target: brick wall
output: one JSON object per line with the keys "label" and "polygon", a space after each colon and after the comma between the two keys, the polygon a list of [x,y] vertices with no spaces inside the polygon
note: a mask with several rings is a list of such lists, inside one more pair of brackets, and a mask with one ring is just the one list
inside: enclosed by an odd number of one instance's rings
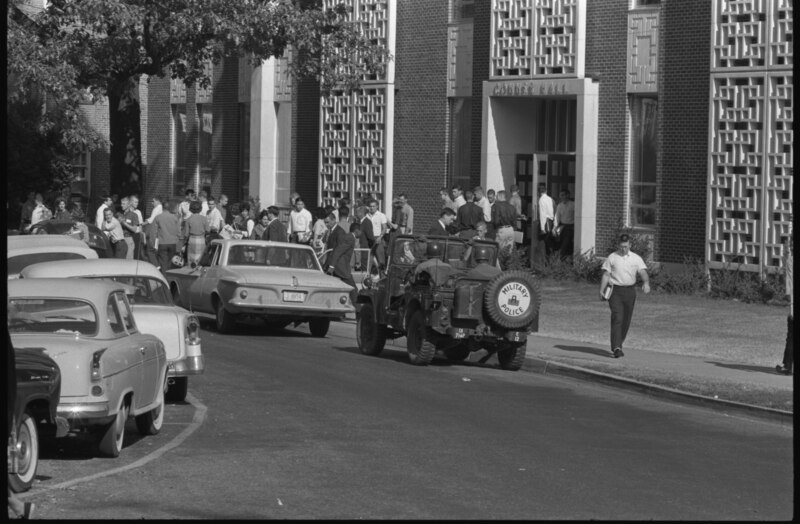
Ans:
{"label": "brick wall", "polygon": [[481,183],[482,133],[483,126],[482,122],[483,114],[483,82],[489,80],[490,66],[490,40],[491,6],[490,0],[476,0],[474,11],[473,42],[473,67],[472,76],[473,80],[472,95],[472,131],[471,142],[472,146],[470,186],[476,186]]}
{"label": "brick wall", "polygon": [[663,262],[681,263],[686,256],[703,258],[705,246],[705,221],[707,205],[707,157],[708,153],[711,25],[711,2],[699,2],[692,0],[669,0],[662,3],[660,39],[661,49],[659,88],[659,108],[662,130],[660,153],[661,181],[660,185],[656,259]]}
{"label": "brick wall", "polygon": [[172,195],[172,188],[170,172],[171,132],[170,81],[168,77],[164,78],[152,77],[149,84],[148,93],[148,101],[149,113],[146,130],[142,132],[142,140],[148,144],[148,151],[144,194],[144,198],[140,200],[140,208],[148,217],[151,210],[151,199],[155,196],[165,199]]}
{"label": "brick wall", "polygon": [[613,238],[620,220],[624,215],[626,203],[625,196],[626,150],[628,109],[626,89],[628,0],[588,1],[586,15],[586,48],[585,75],[596,74],[599,78],[598,150],[596,248],[599,253]]}
{"label": "brick wall", "polygon": [[320,95],[319,82],[312,80],[302,80],[293,82],[292,97],[292,122],[291,191],[299,193],[303,199],[307,208],[312,210],[320,205],[319,184],[320,108]]}
{"label": "brick wall", "polygon": [[211,194],[217,196],[222,193],[228,195],[231,200],[238,200],[242,183],[240,175],[242,168],[240,164],[240,123],[238,97],[238,58],[227,58],[215,67],[214,74],[213,113],[212,163],[213,171],[211,187]]}
{"label": "brick wall", "polygon": [[447,22],[448,18],[447,1],[431,2],[427,0],[407,0],[397,2],[397,34],[395,56],[395,82],[394,171],[393,194],[406,193],[415,212],[415,231],[424,233],[439,214],[441,206],[438,190],[445,182],[447,174],[446,154],[448,117],[447,80]]}

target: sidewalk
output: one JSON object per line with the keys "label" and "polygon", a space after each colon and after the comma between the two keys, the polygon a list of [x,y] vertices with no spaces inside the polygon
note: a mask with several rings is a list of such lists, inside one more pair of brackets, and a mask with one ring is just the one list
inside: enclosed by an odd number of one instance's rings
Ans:
{"label": "sidewalk", "polygon": [[527,358],[522,370],[540,373],[562,375],[601,382],[679,401],[703,405],[725,411],[735,411],[791,423],[793,419],[793,376],[778,375],[773,368],[741,364],[706,358],[631,349],[626,349],[624,358],[614,359],[607,348],[595,344],[541,336],[533,333],[528,339]]}

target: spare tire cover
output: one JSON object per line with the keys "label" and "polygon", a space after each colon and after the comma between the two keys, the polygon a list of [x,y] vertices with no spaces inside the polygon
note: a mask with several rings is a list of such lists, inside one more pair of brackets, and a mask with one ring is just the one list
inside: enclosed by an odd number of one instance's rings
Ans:
{"label": "spare tire cover", "polygon": [[487,285],[484,297],[484,307],[490,319],[499,326],[508,329],[515,329],[524,328],[530,325],[538,315],[541,299],[541,295],[538,283],[529,273],[522,271],[507,271],[497,276]]}

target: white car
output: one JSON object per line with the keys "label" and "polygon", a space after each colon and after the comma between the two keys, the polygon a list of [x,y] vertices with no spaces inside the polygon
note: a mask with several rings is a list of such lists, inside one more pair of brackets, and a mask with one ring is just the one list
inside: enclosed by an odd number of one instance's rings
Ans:
{"label": "white car", "polygon": [[164,344],[155,336],[139,332],[126,295],[128,286],[113,282],[82,279],[42,279],[16,279],[8,281],[8,327],[14,348],[40,348],[57,363],[61,373],[61,391],[56,414],[68,420],[70,431],[87,430],[96,434],[99,454],[112,457],[118,456],[123,446],[126,422],[131,414],[135,418],[137,430],[143,435],[156,435],[163,425],[167,366]]}
{"label": "white car", "polygon": [[29,265],[41,262],[60,260],[75,260],[98,259],[98,254],[83,241],[65,235],[13,235],[7,237],[7,259],[8,279],[18,278],[20,271]]}
{"label": "white car", "polygon": [[129,296],[136,322],[142,332],[152,334],[161,339],[165,346],[168,362],[168,400],[180,402],[184,401],[187,393],[189,376],[202,374],[205,369],[201,346],[199,319],[187,310],[174,304],[167,281],[159,270],[149,262],[120,259],[80,260],[72,260],[34,264],[24,269],[20,275],[23,279],[38,278],[74,277],[111,280],[132,286],[135,290],[134,294]]}

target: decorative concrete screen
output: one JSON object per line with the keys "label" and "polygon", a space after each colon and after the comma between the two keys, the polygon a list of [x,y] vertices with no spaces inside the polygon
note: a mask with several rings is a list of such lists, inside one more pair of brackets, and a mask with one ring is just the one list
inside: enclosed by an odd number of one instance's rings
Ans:
{"label": "decorative concrete screen", "polygon": [[790,232],[792,211],[793,139],[792,0],[714,0],[712,22],[711,92],[708,232],[706,257],[710,268],[738,267],[744,270],[758,271],[779,266],[784,244]]}
{"label": "decorative concrete screen", "polygon": [[544,75],[576,76],[578,72],[578,27],[580,0],[492,0],[491,69],[490,74],[492,78],[522,77],[534,77]]}
{"label": "decorative concrete screen", "polygon": [[[389,121],[390,107],[389,91],[393,79],[388,76],[365,78],[361,88],[349,94],[342,91],[335,91],[321,98],[321,109],[320,200],[325,204],[335,204],[340,197],[355,199],[375,194],[379,200],[383,199],[387,182],[387,169],[386,152],[390,142],[386,134],[393,124]],[[351,17],[360,23],[363,31],[369,38],[389,47],[389,33],[393,24],[391,19],[390,2],[386,0],[350,0],[345,2],[350,8]],[[325,7],[329,8],[342,0],[324,0]]]}
{"label": "decorative concrete screen", "polygon": [[660,10],[657,5],[655,9],[638,9],[628,13],[628,60],[627,93],[658,93],[658,37]]}

